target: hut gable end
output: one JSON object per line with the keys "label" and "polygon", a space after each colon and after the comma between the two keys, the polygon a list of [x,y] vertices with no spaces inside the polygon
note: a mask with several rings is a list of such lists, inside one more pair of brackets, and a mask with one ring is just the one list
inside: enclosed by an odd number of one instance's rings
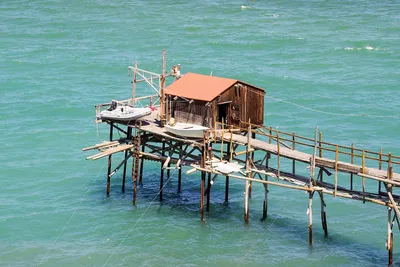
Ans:
{"label": "hut gable end", "polygon": [[233,79],[210,76],[192,73],[187,73],[181,78],[166,88],[165,94],[167,95],[180,96],[185,98],[190,99],[205,101],[211,101],[233,85],[238,81]]}

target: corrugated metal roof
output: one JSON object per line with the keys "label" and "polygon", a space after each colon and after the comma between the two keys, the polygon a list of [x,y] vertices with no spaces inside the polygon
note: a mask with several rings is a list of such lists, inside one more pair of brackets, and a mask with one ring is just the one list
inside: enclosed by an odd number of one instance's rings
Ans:
{"label": "corrugated metal roof", "polygon": [[237,80],[213,76],[209,76],[200,74],[192,73],[188,73],[176,81],[166,88],[165,94],[171,95],[180,96],[190,99],[206,101],[211,101],[226,90],[239,81]]}

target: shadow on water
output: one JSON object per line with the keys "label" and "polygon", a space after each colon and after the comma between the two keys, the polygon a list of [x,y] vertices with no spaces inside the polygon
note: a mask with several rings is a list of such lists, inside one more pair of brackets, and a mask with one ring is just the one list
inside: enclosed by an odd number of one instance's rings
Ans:
{"label": "shadow on water", "polygon": [[[325,237],[318,214],[313,225],[313,246],[308,245],[308,219],[301,220],[290,218],[290,214],[281,215],[279,210],[270,209],[267,220],[261,220],[262,215],[260,209],[250,209],[250,223],[243,223],[243,191],[231,186],[229,194],[229,202],[224,202],[224,190],[222,186],[213,189],[210,204],[210,212],[204,211],[205,221],[200,221],[200,193],[200,183],[198,177],[189,179],[183,175],[181,193],[177,193],[177,177],[163,179],[166,183],[163,189],[163,202],[159,198],[159,172],[144,176],[143,184],[137,185],[137,206],[146,207],[151,205],[156,207],[157,214],[183,215],[192,220],[198,220],[200,227],[211,223],[222,224],[227,223],[241,225],[245,228],[259,231],[260,240],[256,242],[262,243],[269,238],[268,233],[273,232],[280,236],[284,235],[286,239],[293,240],[301,246],[308,247],[308,253],[315,256],[325,249],[342,252],[366,264],[379,265],[387,261],[387,251],[364,241],[357,240],[343,233],[330,231],[328,236]],[[116,175],[111,183],[111,195],[103,203],[107,202],[113,198],[119,205],[125,203],[130,206],[133,196],[133,184],[131,178],[126,177],[125,193],[121,192],[122,175]],[[105,180],[103,186],[98,186],[92,193],[96,195],[101,195],[103,200],[105,195]],[[262,206],[262,201],[258,201],[256,205]],[[394,266],[400,266],[400,262],[395,262]],[[398,259],[395,254],[394,260]],[[329,218],[328,220],[328,231],[329,229]]]}

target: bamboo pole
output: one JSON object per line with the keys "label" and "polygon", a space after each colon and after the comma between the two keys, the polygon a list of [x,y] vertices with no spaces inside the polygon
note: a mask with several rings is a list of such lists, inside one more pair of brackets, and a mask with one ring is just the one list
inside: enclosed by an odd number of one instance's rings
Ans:
{"label": "bamboo pole", "polygon": [[[107,198],[110,194],[110,181],[111,177],[110,177],[112,165],[112,155],[111,153],[108,157],[108,166],[107,179],[106,192]],[[111,122],[110,125],[110,132],[109,134],[110,142],[112,142],[113,136],[113,122]]]}

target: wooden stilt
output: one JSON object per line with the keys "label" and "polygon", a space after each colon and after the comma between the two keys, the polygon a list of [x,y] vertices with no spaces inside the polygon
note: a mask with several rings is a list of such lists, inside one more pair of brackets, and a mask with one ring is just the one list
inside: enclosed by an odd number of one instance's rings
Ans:
{"label": "wooden stilt", "polygon": [[[249,180],[245,180],[245,191],[244,210],[244,221],[247,223],[249,220],[249,189],[250,185]],[[250,144],[251,138],[250,139],[251,135],[250,134],[251,130],[251,126],[249,123],[248,130],[247,138],[246,161],[246,168],[247,176],[250,177],[251,175],[250,166],[250,151],[249,153],[251,146]]]}
{"label": "wooden stilt", "polygon": [[[249,198],[253,197],[252,196],[252,181],[250,181],[249,188]],[[252,151],[251,154],[251,160],[254,164],[254,151]],[[252,132],[252,135],[251,135],[254,140],[256,138],[256,134]],[[251,172],[250,175],[251,179],[253,176],[253,175]]]}
{"label": "wooden stilt", "polygon": [[[204,203],[205,185],[205,173],[203,170],[201,173],[201,181],[200,200],[200,215],[202,222],[204,219]],[[205,142],[203,148],[202,146],[202,150],[201,167],[204,168],[205,166],[206,153],[205,148]]]}
{"label": "wooden stilt", "polygon": [[280,176],[280,140],[278,131],[276,132],[277,146],[277,167],[278,171],[277,175],[279,179]]}
{"label": "wooden stilt", "polygon": [[[225,181],[225,202],[228,202],[229,194],[229,176],[226,176]],[[230,134],[230,143],[227,144],[227,155],[229,155],[230,162],[232,159],[232,131]]]}
{"label": "wooden stilt", "polygon": [[[268,213],[268,195],[269,191],[268,184],[264,184],[265,194],[264,193],[263,209],[262,220],[266,220]],[[270,153],[266,153],[266,159],[265,166],[268,171],[269,163]],[[265,181],[268,181],[269,176],[267,175],[265,175]]]}
{"label": "wooden stilt", "polygon": [[[354,164],[354,143],[352,143],[351,148],[351,164]],[[353,190],[353,175],[351,172],[350,177],[350,190]]]}
{"label": "wooden stilt", "polygon": [[[123,174],[122,189],[121,187],[122,193],[125,193],[125,187],[126,175],[127,161],[125,161],[123,170]],[[132,128],[128,126],[127,129],[127,138],[131,138],[131,136]],[[124,158],[126,159],[128,156],[128,150],[125,150],[125,153]]]}
{"label": "wooden stilt", "polygon": [[392,266],[393,262],[393,235],[391,227],[391,216],[392,218],[391,212],[392,210],[389,206],[388,211],[388,231],[387,242],[388,258],[388,262],[389,266]]}
{"label": "wooden stilt", "polygon": [[132,200],[133,205],[136,205],[136,201],[137,185],[137,173],[135,173],[135,170],[137,170],[136,165],[135,167],[136,160],[134,156],[132,159],[132,172],[133,188],[133,202]]}
{"label": "wooden stilt", "polygon": [[[144,161],[143,157],[140,161],[140,171],[139,180],[139,184],[142,184],[143,183],[142,179],[143,181],[143,175],[144,165]],[[144,152],[145,152],[145,142],[143,142],[142,145],[141,151]]]}
{"label": "wooden stilt", "polygon": [[309,243],[311,246],[313,241],[312,238],[312,204],[313,192],[309,192],[309,201],[308,208],[309,224]]}
{"label": "wooden stilt", "polygon": [[[322,227],[324,231],[325,236],[328,236],[328,231],[326,218],[326,214],[325,209],[326,205],[324,201],[324,198],[322,190],[321,192],[319,192],[321,203],[321,219]],[[323,157],[322,140],[322,132],[319,132],[319,152],[318,154],[321,159]],[[318,175],[321,182],[323,182],[323,175],[324,173],[322,169],[320,169],[319,174],[320,175]]]}
{"label": "wooden stilt", "polygon": [[140,136],[140,132],[139,132],[136,137],[135,140],[135,147],[134,145],[135,152],[134,161],[135,159],[134,168],[134,181],[133,179],[134,187],[134,199],[133,203],[135,206],[136,202],[136,198],[137,184],[139,173],[139,165],[141,142]]}
{"label": "wooden stilt", "polygon": [[229,176],[226,176],[225,185],[225,202],[228,202],[229,194]]}
{"label": "wooden stilt", "polygon": [[[181,184],[182,170],[182,166],[178,166],[179,170],[178,168],[178,191],[176,192],[180,193],[181,191]],[[179,159],[182,159],[182,145],[180,145]]]}
{"label": "wooden stilt", "polygon": [[[365,172],[365,151],[362,151],[362,174],[366,173]],[[362,177],[362,184],[363,200],[364,205],[365,203],[365,177]]]}
{"label": "wooden stilt", "polygon": [[[382,170],[382,148],[380,148],[379,157],[379,170]],[[378,187],[378,193],[382,192],[381,191],[381,186],[382,182],[380,181],[379,180]]]}
{"label": "wooden stilt", "polygon": [[210,203],[210,199],[211,183],[211,173],[208,173],[207,184],[208,188],[207,186],[208,189],[206,201],[206,211],[209,212]]}
{"label": "wooden stilt", "polygon": [[[335,162],[334,166],[335,168],[334,185],[334,197],[336,197],[337,193],[338,174],[338,154],[339,156],[338,152],[339,148],[337,144],[336,147],[335,158]],[[351,183],[352,185],[352,182]]]}
{"label": "wooden stilt", "polygon": [[[160,186],[159,197],[160,201],[162,201],[163,195],[164,178],[164,173],[163,162],[161,162],[160,175]],[[165,156],[165,151],[164,153],[165,147],[165,141],[162,141],[162,156]]]}
{"label": "wooden stilt", "polygon": [[[107,179],[106,192],[107,198],[110,194],[110,182],[111,176],[110,178],[112,163],[112,155],[109,155],[108,158],[108,166]],[[110,135],[109,133],[110,143],[113,139],[113,124],[111,121],[110,126]]]}
{"label": "wooden stilt", "polygon": [[[293,131],[292,136],[292,150],[295,150],[296,145],[296,141],[295,139],[296,135]],[[296,160],[293,159],[292,162],[292,172],[294,176],[296,172]]]}

